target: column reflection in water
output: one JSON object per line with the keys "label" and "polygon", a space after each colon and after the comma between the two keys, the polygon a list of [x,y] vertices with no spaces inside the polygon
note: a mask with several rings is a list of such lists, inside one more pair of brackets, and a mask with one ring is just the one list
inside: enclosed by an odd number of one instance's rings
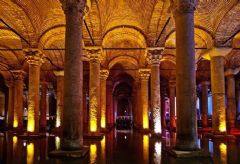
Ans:
{"label": "column reflection in water", "polygon": [[149,136],[147,135],[143,135],[143,162],[144,164],[148,164],[149,162]]}
{"label": "column reflection in water", "polygon": [[97,161],[96,162],[97,158],[97,145],[95,144],[91,144],[90,147],[90,164],[95,164]]}
{"label": "column reflection in water", "polygon": [[101,160],[105,162],[106,160],[105,156],[106,157],[105,149],[106,145],[106,140],[105,135],[101,141],[101,157],[102,155]]}
{"label": "column reflection in water", "polygon": [[60,139],[57,135],[55,138],[55,146],[56,150],[59,150],[60,148]]}
{"label": "column reflection in water", "polygon": [[155,142],[154,149],[154,163],[156,164],[160,164],[161,162],[161,157],[162,147],[162,143],[160,142]]}
{"label": "column reflection in water", "polygon": [[33,143],[29,143],[27,146],[27,164],[31,164],[34,163],[34,144]]}
{"label": "column reflection in water", "polygon": [[13,136],[13,152],[15,152],[18,140],[19,139],[15,136]]}
{"label": "column reflection in water", "polygon": [[227,164],[227,145],[223,143],[220,143],[219,147],[220,153],[220,159],[222,164]]}

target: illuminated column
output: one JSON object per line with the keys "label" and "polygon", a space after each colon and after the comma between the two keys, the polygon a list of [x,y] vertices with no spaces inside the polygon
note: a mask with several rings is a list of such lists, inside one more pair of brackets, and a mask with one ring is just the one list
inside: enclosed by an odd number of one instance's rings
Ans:
{"label": "illuminated column", "polygon": [[236,122],[236,107],[235,90],[235,81],[234,74],[232,73],[227,75],[227,130],[229,130],[229,131],[233,128],[235,128]]}
{"label": "illuminated column", "polygon": [[43,56],[39,50],[35,49],[28,49],[25,51],[26,55],[26,59],[29,65],[29,80],[28,99],[28,114],[27,131],[29,132],[33,132],[38,133],[39,131],[39,113],[40,101],[40,69],[41,65],[43,62]]}
{"label": "illuminated column", "polygon": [[226,124],[225,97],[225,88],[224,69],[224,56],[216,56],[211,58],[211,78],[212,98],[212,108],[213,112],[212,117],[212,125],[213,133],[217,134],[219,133],[226,132]]}
{"label": "illuminated column", "polygon": [[101,96],[100,94],[101,102],[101,128],[104,128],[105,130],[106,126],[106,79],[108,78],[109,72],[108,70],[101,70],[100,73],[100,79],[101,77],[100,86],[100,92]]}
{"label": "illuminated column", "polygon": [[173,4],[174,15],[175,19],[176,33],[176,86],[177,108],[177,132],[176,149],[183,150],[194,150],[198,149],[197,136],[197,129],[196,106],[196,83],[195,60],[195,47],[194,34],[194,19],[195,1],[185,0],[177,0]]}
{"label": "illuminated column", "polygon": [[63,8],[65,13],[66,19],[65,47],[65,53],[64,76],[64,98],[63,119],[62,134],[61,149],[66,150],[77,150],[82,148],[83,144],[83,127],[82,102],[81,104],[82,98],[83,70],[82,69],[82,32],[84,11],[86,3],[86,1],[82,0],[79,1],[75,0],[69,1],[65,0],[63,3]]}
{"label": "illuminated column", "polygon": [[142,104],[142,128],[146,130],[149,129],[149,125],[148,108],[148,82],[150,74],[150,69],[139,69],[139,71],[141,82],[141,99],[140,103]]}
{"label": "illuminated column", "polygon": [[90,126],[89,128],[90,132],[99,132],[100,128],[100,119],[101,114],[100,107],[100,61],[101,49],[99,48],[95,49],[92,49],[87,52],[89,52],[90,64],[90,68],[89,91],[89,120]]}
{"label": "illuminated column", "polygon": [[152,118],[151,125],[151,129],[153,132],[154,133],[158,133],[158,134],[162,133],[161,117],[160,94],[160,72],[159,68],[160,62],[160,57],[162,49],[152,49],[154,50],[149,50],[149,62],[151,65],[151,108]]}
{"label": "illuminated column", "polygon": [[7,128],[11,129],[13,128],[14,112],[14,84],[13,80],[10,80],[5,82],[7,87],[8,87],[8,108],[6,120],[6,124]]}
{"label": "illuminated column", "polygon": [[169,81],[169,95],[170,101],[169,99],[170,103],[170,127],[171,129],[175,129],[176,127],[176,125],[175,114],[176,116],[175,111],[175,98],[176,82],[174,81]]}
{"label": "illuminated column", "polygon": [[165,87],[162,87],[163,89],[161,93],[161,121],[162,129],[163,133],[165,129],[166,131],[166,119],[165,115],[166,111],[165,98]]}
{"label": "illuminated column", "polygon": [[56,119],[56,128],[58,128],[62,125],[63,117],[63,105],[64,107],[63,103],[64,99],[63,100],[64,92],[64,71],[54,71],[54,73],[57,78],[57,102]]}
{"label": "illuminated column", "polygon": [[12,71],[14,78],[14,113],[13,127],[18,129],[21,130],[23,129],[23,92],[24,78],[25,72],[21,70],[14,70],[16,71]]}
{"label": "illuminated column", "polygon": [[41,110],[40,115],[41,113],[40,122],[40,131],[45,132],[46,130],[47,123],[46,116],[47,99],[47,89],[48,83],[46,82],[42,82],[41,85]]}
{"label": "illuminated column", "polygon": [[207,128],[208,126],[208,86],[210,83],[206,81],[202,81],[204,82],[201,82],[201,108],[202,122],[202,126],[203,128]]}
{"label": "illuminated column", "polygon": [[[84,130],[88,131],[87,130],[89,129],[84,127],[88,127],[88,115],[87,100],[87,88],[83,88],[83,116]],[[83,86],[85,86],[84,84]]]}

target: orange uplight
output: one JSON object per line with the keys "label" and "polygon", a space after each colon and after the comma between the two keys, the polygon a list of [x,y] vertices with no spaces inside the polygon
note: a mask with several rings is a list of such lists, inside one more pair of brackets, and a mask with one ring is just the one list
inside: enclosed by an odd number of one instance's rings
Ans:
{"label": "orange uplight", "polygon": [[222,142],[219,146],[220,154],[220,158],[222,163],[227,163],[227,145],[223,143]]}
{"label": "orange uplight", "polygon": [[96,132],[97,130],[97,104],[98,106],[96,96],[93,96],[90,100],[90,115],[89,113],[90,119],[90,132]]}
{"label": "orange uplight", "polygon": [[34,145],[35,144],[31,143],[27,145],[27,164],[32,164],[34,160]]}
{"label": "orange uplight", "polygon": [[34,132],[35,128],[34,112],[34,102],[29,102],[28,115],[27,130],[29,132]]}
{"label": "orange uplight", "polygon": [[149,136],[148,135],[144,135],[143,138],[143,156],[144,162],[148,162],[149,160]]}
{"label": "orange uplight", "polygon": [[14,117],[13,127],[16,128],[18,127],[18,120],[15,118]]}

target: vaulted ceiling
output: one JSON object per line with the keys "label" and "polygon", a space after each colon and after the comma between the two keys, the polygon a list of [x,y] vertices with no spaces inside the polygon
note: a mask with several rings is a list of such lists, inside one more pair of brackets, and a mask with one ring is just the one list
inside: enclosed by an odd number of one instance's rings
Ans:
{"label": "vaulted ceiling", "polygon": [[[175,32],[174,17],[171,12],[171,5],[170,0],[87,0],[88,9],[84,18],[83,35],[84,46],[102,46],[106,57],[102,64],[103,67],[109,68],[109,64],[118,57],[122,59],[127,56],[136,60],[139,67],[143,67],[147,65],[145,58],[146,47],[165,47],[164,54],[169,55],[175,55]],[[23,69],[27,69],[25,62],[25,55],[21,50],[28,47],[32,47],[39,48],[47,56],[46,61],[42,70],[45,70],[46,74],[51,74],[52,70],[61,69],[64,67],[64,59],[65,19],[60,0],[0,0],[0,70],[3,71],[18,69],[23,65]],[[237,0],[199,0],[195,14],[195,30],[196,54],[198,59],[204,51],[214,46],[223,46],[234,47],[236,50],[235,55],[239,56],[240,40],[240,2]],[[174,63],[163,67],[174,67]]]}

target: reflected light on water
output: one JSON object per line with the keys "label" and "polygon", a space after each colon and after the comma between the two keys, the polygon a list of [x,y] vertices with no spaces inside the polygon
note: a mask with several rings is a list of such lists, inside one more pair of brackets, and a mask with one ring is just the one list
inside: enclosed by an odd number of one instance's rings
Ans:
{"label": "reflected light on water", "polygon": [[161,162],[161,158],[162,146],[161,142],[156,142],[154,146],[155,149],[154,154],[154,160],[155,164],[160,164]]}
{"label": "reflected light on water", "polygon": [[149,136],[148,135],[144,135],[143,138],[143,156],[144,164],[147,163],[148,163],[149,159]]}
{"label": "reflected light on water", "polygon": [[17,149],[16,148],[18,139],[17,136],[14,136],[13,139],[13,150]]}
{"label": "reflected light on water", "polygon": [[60,139],[57,135],[55,138],[55,144],[56,150],[59,150],[60,148]]}
{"label": "reflected light on water", "polygon": [[105,161],[105,150],[106,142],[105,135],[101,141],[101,150],[102,160]]}
{"label": "reflected light on water", "polygon": [[227,163],[227,145],[223,143],[222,142],[219,146],[220,152],[220,158],[222,163],[225,164]]}
{"label": "reflected light on water", "polygon": [[97,161],[96,162],[97,158],[97,148],[96,144],[91,144],[90,147],[90,164],[95,164]]}
{"label": "reflected light on water", "polygon": [[35,144],[31,143],[27,145],[27,164],[32,164],[34,161],[34,145]]}

